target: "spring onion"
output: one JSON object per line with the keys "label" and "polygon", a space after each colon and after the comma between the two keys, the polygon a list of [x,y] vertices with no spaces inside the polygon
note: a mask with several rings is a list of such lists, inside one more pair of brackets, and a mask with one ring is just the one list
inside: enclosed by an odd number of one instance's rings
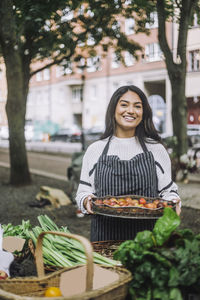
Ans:
{"label": "spring onion", "polygon": [[[86,263],[86,258],[85,251],[83,245],[79,241],[69,238],[61,236],[46,234],[43,239],[43,254],[44,264],[48,265],[60,267],[69,267]],[[25,221],[23,220],[21,225],[14,226],[10,223],[6,225],[2,225],[4,232],[4,236],[19,236],[24,238],[27,240],[31,239],[36,247],[38,237],[41,232],[46,231],[55,231],[67,233],[71,233],[70,232],[67,227],[63,226],[59,228],[47,215],[38,215],[39,226],[32,227],[29,221]],[[103,256],[96,252],[93,252],[93,257],[94,263],[99,264],[110,266],[118,265],[118,261],[113,260],[109,258]]]}

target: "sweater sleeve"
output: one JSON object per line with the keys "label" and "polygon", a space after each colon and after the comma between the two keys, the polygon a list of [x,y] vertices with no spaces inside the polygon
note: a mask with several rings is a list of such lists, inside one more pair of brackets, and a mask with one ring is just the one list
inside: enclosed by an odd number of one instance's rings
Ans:
{"label": "sweater sleeve", "polygon": [[83,158],[79,185],[77,190],[76,199],[75,197],[78,206],[81,211],[85,214],[87,214],[87,212],[84,207],[83,205],[84,199],[90,195],[94,195],[95,192],[94,187],[94,181],[93,176],[89,176],[90,168],[90,158],[89,151],[87,150]]}
{"label": "sweater sleeve", "polygon": [[171,161],[168,153],[165,148],[161,145],[160,150],[157,155],[156,159],[156,163],[158,182],[158,192],[160,197],[166,200],[180,199],[178,192],[178,187],[176,183],[172,181],[171,170]]}

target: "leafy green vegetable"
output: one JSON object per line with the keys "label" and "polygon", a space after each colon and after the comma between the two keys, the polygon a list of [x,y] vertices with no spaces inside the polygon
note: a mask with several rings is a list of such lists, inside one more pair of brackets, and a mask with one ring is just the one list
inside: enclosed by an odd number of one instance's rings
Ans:
{"label": "leafy green vegetable", "polygon": [[[73,239],[60,236],[47,234],[43,240],[43,257],[45,265],[51,265],[55,266],[62,267],[72,266],[80,264],[85,264],[86,260],[85,251],[83,245],[78,241]],[[58,231],[63,232],[70,233],[67,227],[63,227],[59,228],[47,215],[38,216],[39,226],[32,227],[29,221],[25,221],[23,220],[21,225],[14,226],[10,223],[7,225],[1,225],[4,231],[3,236],[17,236],[23,237],[27,242],[30,238],[32,240],[35,246],[36,246],[38,235],[43,231]],[[98,253],[93,252],[94,263],[106,265],[110,266],[117,265],[118,261],[113,260],[103,256]]]}
{"label": "leafy green vegetable", "polygon": [[167,240],[171,234],[180,224],[180,218],[176,213],[175,211],[168,207],[165,207],[164,210],[164,215],[156,221],[156,223],[153,230],[153,233],[155,237],[157,245],[161,246]]}
{"label": "leafy green vegetable", "polygon": [[130,286],[130,293],[131,299],[144,300],[158,299],[167,300],[183,300],[182,292],[186,289],[192,290],[195,293],[200,293],[200,234],[196,235],[189,229],[178,229],[181,220],[171,208],[164,208],[164,214],[156,223],[152,232],[148,231],[139,232],[136,236],[134,240],[123,242],[114,253],[114,259],[120,260],[125,267],[131,271],[133,275],[133,279]]}

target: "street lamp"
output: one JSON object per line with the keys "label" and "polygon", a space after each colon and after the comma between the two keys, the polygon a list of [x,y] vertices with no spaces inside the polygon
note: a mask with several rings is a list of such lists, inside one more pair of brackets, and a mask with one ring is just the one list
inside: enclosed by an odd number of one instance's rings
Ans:
{"label": "street lamp", "polygon": [[[83,124],[83,120],[84,104],[84,90],[85,80],[85,76],[83,73],[81,76],[81,103],[82,107],[81,122],[81,139],[82,151],[86,150],[85,149],[85,138]],[[84,69],[83,70],[84,72]]]}

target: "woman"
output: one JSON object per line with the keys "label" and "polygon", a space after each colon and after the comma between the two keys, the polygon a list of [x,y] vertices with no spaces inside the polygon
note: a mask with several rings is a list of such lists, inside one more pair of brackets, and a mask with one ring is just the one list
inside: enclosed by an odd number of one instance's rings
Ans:
{"label": "woman", "polygon": [[134,238],[137,232],[147,229],[152,230],[156,220],[148,219],[128,219],[98,215],[94,215],[91,208],[91,199],[93,196],[102,197],[109,195],[115,196],[124,195],[140,195],[148,197],[161,197],[166,200],[175,200],[179,199],[177,190],[177,186],[171,179],[171,162],[168,154],[161,142],[161,139],[157,133],[152,121],[152,112],[146,97],[144,93],[136,86],[131,85],[129,86],[123,86],[116,90],[109,103],[106,115],[106,124],[105,131],[100,140],[95,142],[89,146],[84,156],[83,161],[80,182],[76,197],[76,201],[82,212],[92,214],[91,227],[91,241],[114,240],[125,240]]}

